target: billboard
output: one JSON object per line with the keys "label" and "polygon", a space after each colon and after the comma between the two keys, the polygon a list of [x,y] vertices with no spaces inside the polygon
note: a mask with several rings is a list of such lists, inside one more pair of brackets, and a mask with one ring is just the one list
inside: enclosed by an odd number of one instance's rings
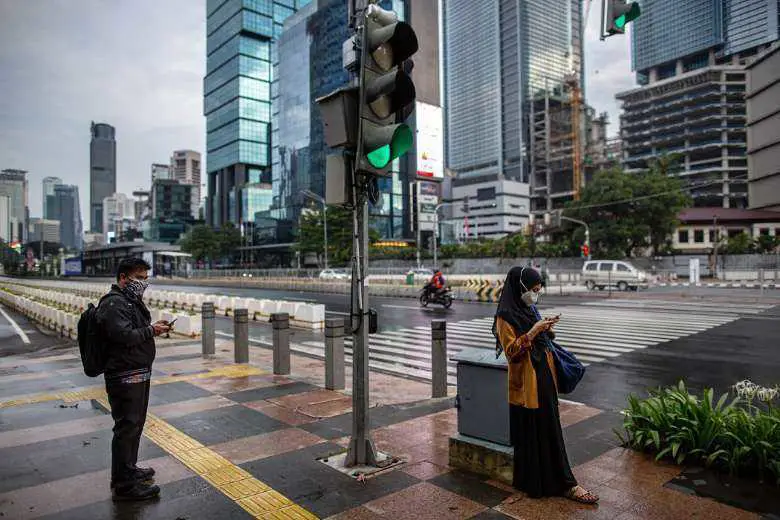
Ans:
{"label": "billboard", "polygon": [[416,133],[416,150],[417,176],[419,177],[439,180],[443,178],[443,158],[444,152],[443,129],[443,118],[442,107],[416,102],[415,107]]}
{"label": "billboard", "polygon": [[79,255],[79,257],[65,258],[63,261],[63,274],[66,276],[82,275],[82,259]]}

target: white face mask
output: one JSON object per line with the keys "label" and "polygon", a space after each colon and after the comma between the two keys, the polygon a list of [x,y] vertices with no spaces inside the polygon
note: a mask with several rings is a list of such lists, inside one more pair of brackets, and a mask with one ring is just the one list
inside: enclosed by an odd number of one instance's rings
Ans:
{"label": "white face mask", "polygon": [[537,303],[539,297],[539,293],[532,291],[525,291],[521,296],[522,301],[527,305],[533,305]]}
{"label": "white face mask", "polygon": [[[528,289],[520,279],[520,283],[525,292],[521,294],[521,299],[527,306],[533,305],[537,303],[539,298],[539,293]],[[522,269],[520,275],[522,278]]]}

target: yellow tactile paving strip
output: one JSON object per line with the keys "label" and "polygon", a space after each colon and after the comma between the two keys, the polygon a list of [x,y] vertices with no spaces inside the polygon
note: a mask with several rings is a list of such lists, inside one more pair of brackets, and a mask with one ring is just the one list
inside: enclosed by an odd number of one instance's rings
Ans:
{"label": "yellow tactile paving strip", "polygon": [[[316,516],[293,502],[233,463],[153,414],[148,414],[144,433],[148,438],[249,513],[255,518],[272,520],[317,520]],[[48,394],[36,394],[0,403],[0,409],[42,402],[58,400],[69,402],[94,399],[107,409],[111,409],[103,387],[91,387],[85,389]],[[153,385],[217,377],[225,377],[232,378],[263,374],[267,372],[247,365],[230,365],[199,374],[160,377],[153,380]]]}
{"label": "yellow tactile paving strip", "polygon": [[[101,385],[76,390],[53,393],[44,393],[21,396],[5,401],[0,401],[0,409],[43,402],[59,400],[69,403],[105,397],[105,387]],[[252,375],[262,375],[268,372],[248,365],[230,365],[210,370],[206,372],[195,374],[157,377],[152,379],[152,385],[158,385],[184,381],[189,381],[219,377],[230,378],[246,377]]]}

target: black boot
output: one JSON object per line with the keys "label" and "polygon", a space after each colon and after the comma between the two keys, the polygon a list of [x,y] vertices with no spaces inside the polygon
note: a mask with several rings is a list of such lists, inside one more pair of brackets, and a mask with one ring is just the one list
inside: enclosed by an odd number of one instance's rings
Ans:
{"label": "black boot", "polygon": [[160,490],[159,486],[155,485],[147,485],[140,482],[135,482],[128,485],[117,485],[113,491],[113,500],[118,501],[140,501],[153,499],[159,496]]}
{"label": "black boot", "polygon": [[150,480],[155,474],[155,470],[152,468],[147,468],[135,467],[133,476],[135,480],[142,481]]}

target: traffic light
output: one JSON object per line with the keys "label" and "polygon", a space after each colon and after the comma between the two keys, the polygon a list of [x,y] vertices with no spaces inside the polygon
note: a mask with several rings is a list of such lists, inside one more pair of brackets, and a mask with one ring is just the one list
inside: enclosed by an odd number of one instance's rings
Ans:
{"label": "traffic light", "polygon": [[623,34],[625,31],[625,26],[639,16],[641,12],[639,3],[635,1],[627,2],[624,0],[602,0],[602,32],[601,37],[602,39],[615,34]]}
{"label": "traffic light", "polygon": [[413,109],[416,93],[410,75],[412,62],[407,59],[418,50],[417,37],[410,25],[400,21],[395,13],[371,4],[367,10],[362,35],[359,112],[361,128],[358,145],[357,171],[375,175],[387,175],[391,161],[406,153],[413,146],[413,130],[403,122]]}
{"label": "traffic light", "polygon": [[581,247],[581,256],[584,258],[588,259],[590,256],[590,252],[589,245],[584,243]]}

